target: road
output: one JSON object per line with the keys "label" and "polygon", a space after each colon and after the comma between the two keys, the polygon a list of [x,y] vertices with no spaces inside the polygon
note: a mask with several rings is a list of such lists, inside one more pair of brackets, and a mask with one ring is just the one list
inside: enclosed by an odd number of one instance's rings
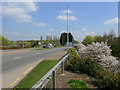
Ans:
{"label": "road", "polygon": [[[5,49],[4,52],[6,52],[5,54],[2,55],[2,75],[3,79],[2,77],[3,81],[2,79],[3,83],[2,84],[3,88],[6,88],[8,85],[9,84],[18,78],[16,77],[19,77],[19,74],[23,73],[25,70],[37,63],[42,59],[44,59],[46,57],[51,55],[52,54],[56,53],[60,51],[62,51],[66,48],[56,48],[52,49],[38,50],[31,50],[31,49],[27,51],[24,52],[24,49],[20,50],[16,51],[18,50],[5,51]],[[18,51],[17,52],[17,53],[14,52]],[[8,54],[6,53],[8,52],[9,52]],[[15,53],[10,53],[12,52],[13,52]],[[19,51],[21,52],[18,52]]]}

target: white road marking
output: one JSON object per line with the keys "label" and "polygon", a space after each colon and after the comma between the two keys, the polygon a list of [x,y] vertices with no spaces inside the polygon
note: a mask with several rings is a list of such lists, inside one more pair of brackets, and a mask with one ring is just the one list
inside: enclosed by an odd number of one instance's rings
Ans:
{"label": "white road marking", "polygon": [[16,57],[13,59],[18,59],[22,57]]}
{"label": "white road marking", "polygon": [[41,53],[36,53],[36,55],[39,55]]}

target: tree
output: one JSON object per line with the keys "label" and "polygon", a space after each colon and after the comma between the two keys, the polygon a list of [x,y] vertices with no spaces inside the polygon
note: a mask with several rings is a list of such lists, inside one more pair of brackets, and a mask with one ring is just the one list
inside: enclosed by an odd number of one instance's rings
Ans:
{"label": "tree", "polygon": [[0,36],[0,45],[3,46],[8,46],[9,44],[9,40],[8,39],[1,35]]}
{"label": "tree", "polygon": [[49,36],[46,36],[46,40],[45,44],[48,44],[49,38]]}
{"label": "tree", "polygon": [[112,30],[108,33],[108,37],[111,39],[115,38],[116,36],[114,31]]}
{"label": "tree", "polygon": [[116,37],[115,33],[112,29],[112,32],[111,30],[108,34],[106,33],[105,32],[103,36],[94,36],[94,42],[106,42],[107,40],[107,45],[110,46],[111,50],[112,48],[112,55],[119,58],[118,60],[120,60],[120,36]]}
{"label": "tree", "polygon": [[[67,41],[67,33],[62,33],[60,37],[60,44],[63,46],[65,46]],[[69,42],[73,42],[74,40],[74,39],[71,33],[69,33]]]}
{"label": "tree", "polygon": [[94,37],[94,42],[99,42],[103,41],[103,38],[100,36],[94,36],[93,39]]}
{"label": "tree", "polygon": [[86,36],[82,43],[85,45],[90,44],[93,42],[94,42],[94,38],[91,36]]}
{"label": "tree", "polygon": [[49,41],[52,42],[52,36],[49,36]]}
{"label": "tree", "polygon": [[74,44],[78,44],[79,42],[80,41],[74,40]]}
{"label": "tree", "polygon": [[43,40],[43,39],[42,35],[40,38],[41,44]]}
{"label": "tree", "polygon": [[55,35],[54,37],[53,35],[53,40],[57,40]]}

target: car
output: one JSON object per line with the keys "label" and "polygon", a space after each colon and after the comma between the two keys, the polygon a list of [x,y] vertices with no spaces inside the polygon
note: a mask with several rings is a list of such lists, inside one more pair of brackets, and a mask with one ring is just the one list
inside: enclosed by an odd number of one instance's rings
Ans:
{"label": "car", "polygon": [[49,48],[54,46],[52,44],[48,44],[47,47]]}
{"label": "car", "polygon": [[55,47],[56,47],[56,44],[52,45]]}
{"label": "car", "polygon": [[43,48],[46,48],[46,45],[43,45]]}

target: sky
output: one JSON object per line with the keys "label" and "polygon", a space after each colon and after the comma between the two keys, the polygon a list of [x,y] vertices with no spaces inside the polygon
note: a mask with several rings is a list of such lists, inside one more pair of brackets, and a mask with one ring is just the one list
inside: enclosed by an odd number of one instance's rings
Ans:
{"label": "sky", "polygon": [[[35,40],[39,40],[41,35],[45,40],[46,35],[56,36],[60,36],[61,34],[62,33],[67,31],[67,11],[66,2],[11,2],[5,2],[3,3],[2,4],[2,35],[8,39],[9,40],[15,40],[13,41],[20,40],[31,40],[31,39]],[[75,40],[82,41],[86,35],[93,35],[91,36],[99,35],[103,35],[105,31],[106,32],[108,33],[109,31],[114,30],[115,33],[118,34],[118,3],[116,2],[69,2],[68,5],[68,28],[69,32],[71,32],[74,37]]]}

